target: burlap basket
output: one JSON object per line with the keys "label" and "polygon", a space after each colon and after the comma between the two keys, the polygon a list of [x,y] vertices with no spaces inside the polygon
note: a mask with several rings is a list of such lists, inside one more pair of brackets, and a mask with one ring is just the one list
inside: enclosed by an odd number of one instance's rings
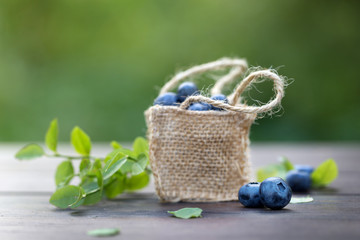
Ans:
{"label": "burlap basket", "polygon": [[[279,104],[284,94],[282,78],[270,70],[262,70],[251,73],[241,81],[232,94],[228,96],[229,104],[202,96],[190,96],[179,107],[171,106],[152,106],[145,113],[148,130],[150,163],[153,173],[157,195],[163,201],[171,202],[184,201],[223,201],[236,200],[238,189],[244,184],[250,181],[251,169],[248,155],[249,145],[249,129],[259,113],[263,113],[269,111]],[[193,67],[176,75],[161,89],[160,94],[170,91],[186,78],[203,72],[225,68],[231,68],[230,72],[216,83],[211,91],[213,95],[221,92],[223,86],[243,74],[247,67],[246,61],[241,59],[231,59],[225,58],[217,61]],[[270,79],[274,81],[275,98],[265,105],[259,106],[248,106],[239,102],[241,94],[251,82],[261,77]],[[220,108],[226,111],[187,111],[188,106],[194,102],[204,102]]]}

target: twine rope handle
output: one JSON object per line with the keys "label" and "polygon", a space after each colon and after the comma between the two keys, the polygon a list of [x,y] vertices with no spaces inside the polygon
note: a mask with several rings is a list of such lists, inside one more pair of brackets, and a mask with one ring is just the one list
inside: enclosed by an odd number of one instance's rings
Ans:
{"label": "twine rope handle", "polygon": [[[270,111],[275,107],[280,104],[282,99],[284,96],[284,82],[283,78],[278,75],[270,70],[262,70],[253,72],[244,79],[240,83],[231,96],[233,96],[229,104],[225,103],[221,101],[216,101],[206,97],[202,96],[191,96],[186,99],[180,106],[181,109],[187,109],[191,103],[198,102],[204,102],[212,105],[216,107],[232,111],[247,113],[262,113]],[[268,103],[261,106],[254,106],[240,105],[236,106],[240,96],[249,85],[258,78],[268,78],[274,81],[274,90],[276,94],[275,98],[269,101]]]}
{"label": "twine rope handle", "polygon": [[217,70],[226,68],[231,67],[233,68],[228,75],[225,76],[218,80],[211,91],[212,94],[219,94],[226,83],[230,82],[240,75],[246,70],[248,66],[246,60],[242,59],[237,59],[223,58],[216,61],[203,64],[195,66],[177,74],[169,81],[164,85],[160,91],[159,95],[163,94],[169,91],[174,88],[182,81],[187,78],[197,74],[203,73],[209,71]]}

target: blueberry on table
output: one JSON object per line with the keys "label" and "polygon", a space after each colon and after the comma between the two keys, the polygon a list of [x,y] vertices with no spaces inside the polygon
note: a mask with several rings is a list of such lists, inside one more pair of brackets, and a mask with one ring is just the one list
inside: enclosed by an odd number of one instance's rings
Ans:
{"label": "blueberry on table", "polygon": [[272,177],[265,179],[260,185],[260,190],[259,188],[261,202],[263,203],[265,207],[276,210],[284,208],[290,201],[292,196],[292,191],[288,184],[282,179],[278,177]]}
{"label": "blueberry on table", "polygon": [[306,192],[310,190],[311,184],[311,178],[309,173],[307,172],[300,171],[296,170],[291,170],[293,171],[289,171],[286,176],[286,181],[291,188],[293,192]]}
{"label": "blueberry on table", "polygon": [[[222,94],[216,94],[218,95],[214,95],[210,98],[213,100],[222,101],[225,103],[228,103],[228,100],[226,96]],[[220,111],[224,110],[223,109],[212,106],[212,110]]]}
{"label": "blueberry on table", "polygon": [[211,105],[204,103],[194,103],[190,105],[188,109],[188,110],[195,111],[207,111],[211,109]]}
{"label": "blueberry on table", "polygon": [[162,94],[156,98],[153,104],[154,105],[172,106],[174,106],[178,105],[177,102],[177,98],[176,94],[171,92],[167,92],[167,93]]}
{"label": "blueberry on table", "polygon": [[313,167],[309,165],[295,165],[295,169],[302,172],[306,172],[306,173],[310,174],[314,171],[314,167]]}
{"label": "blueberry on table", "polygon": [[182,102],[189,96],[193,95],[197,95],[198,93],[198,89],[196,85],[194,83],[190,82],[184,82],[178,87],[177,94],[177,101],[181,103]]}
{"label": "blueberry on table", "polygon": [[263,207],[263,205],[260,199],[260,195],[259,191],[260,183],[256,182],[251,182],[241,187],[238,193],[238,198],[240,203],[242,203],[245,207],[254,208],[258,208]]}

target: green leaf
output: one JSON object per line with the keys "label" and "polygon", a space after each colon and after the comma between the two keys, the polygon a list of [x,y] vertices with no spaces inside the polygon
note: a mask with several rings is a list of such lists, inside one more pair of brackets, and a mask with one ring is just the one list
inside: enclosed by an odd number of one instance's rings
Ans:
{"label": "green leaf", "polygon": [[114,174],[113,177],[112,181],[107,185],[104,187],[106,197],[110,199],[114,198],[118,195],[124,192],[124,191],[126,187],[126,176],[119,174]]}
{"label": "green leaf", "polygon": [[52,195],[49,202],[53,205],[60,208],[64,209],[69,207],[76,206],[78,202],[82,200],[86,195],[84,191],[81,187],[70,185],[59,189]]}
{"label": "green leaf", "polygon": [[176,211],[168,211],[168,213],[173,214],[175,217],[184,219],[195,218],[201,217],[201,214],[203,210],[199,208],[183,208]]}
{"label": "green leaf", "polygon": [[64,161],[58,165],[55,175],[55,180],[56,186],[64,186],[68,184],[74,175],[74,169],[71,161],[67,160],[68,161]]}
{"label": "green leaf", "polygon": [[336,163],[333,159],[328,159],[318,166],[311,175],[312,182],[313,186],[318,187],[326,186],[327,185],[337,178],[338,174],[338,169]]}
{"label": "green leaf", "polygon": [[118,154],[116,155],[115,155],[113,159],[109,160],[105,165],[102,172],[104,180],[108,179],[119,170],[126,160],[126,157],[124,157],[120,159],[117,158],[122,155]]}
{"label": "green leaf", "polygon": [[133,158],[137,158],[137,156],[132,150],[124,148],[118,148],[120,149],[116,149],[118,153],[119,152],[123,154]]}
{"label": "green leaf", "polygon": [[104,160],[105,164],[106,163],[109,161],[114,159],[115,157],[119,159],[124,157],[127,155],[123,153],[119,150],[121,149],[116,149],[114,150],[107,155]]}
{"label": "green leaf", "polygon": [[294,169],[294,168],[293,164],[289,161],[289,159],[283,156],[279,159],[280,162],[284,167],[286,171],[289,171]]}
{"label": "green leaf", "polygon": [[258,168],[257,175],[257,181],[260,182],[270,177],[278,177],[285,178],[287,172],[286,169],[283,164],[272,164],[259,169]]}
{"label": "green leaf", "polygon": [[150,178],[148,174],[144,171],[143,172],[137,175],[131,176],[131,177],[126,179],[126,189],[130,191],[135,191],[143,188],[147,186],[149,182]]}
{"label": "green leaf", "polygon": [[99,190],[87,195],[86,196],[83,203],[81,204],[86,205],[93,205],[101,201],[102,197],[102,190],[99,189]]}
{"label": "green leaf", "polygon": [[81,184],[81,186],[84,190],[84,191],[87,195],[90,194],[94,193],[99,190],[100,190],[100,188],[97,182],[98,181],[87,181],[86,182]]}
{"label": "green leaf", "polygon": [[123,174],[130,173],[133,175],[137,175],[143,172],[147,164],[148,160],[147,158],[142,158],[138,161],[134,159],[128,158],[127,158],[122,165],[120,169],[120,170]]}
{"label": "green leaf", "polygon": [[44,151],[43,151],[42,147],[36,144],[29,144],[25,146],[16,153],[15,157],[20,160],[26,160],[31,159],[38,158],[44,155]]}
{"label": "green leaf", "polygon": [[103,228],[101,229],[97,229],[89,231],[86,233],[90,236],[99,237],[114,236],[119,234],[120,233],[119,229],[115,228]]}
{"label": "green leaf", "polygon": [[85,156],[89,156],[91,149],[91,142],[89,137],[83,130],[76,126],[72,131],[71,136],[71,140],[72,144],[77,152],[82,155]]}
{"label": "green leaf", "polygon": [[314,199],[312,197],[308,196],[304,197],[292,197],[290,203],[294,204],[301,203],[305,203],[312,202]]}
{"label": "green leaf", "polygon": [[92,205],[97,203],[102,200],[103,184],[103,177],[100,169],[94,168],[91,171],[91,176],[95,176],[96,178],[96,183],[94,180],[85,182],[82,186],[86,194],[86,196],[84,200],[83,205]]}
{"label": "green leaf", "polygon": [[97,160],[96,158],[93,164],[93,168],[101,169],[102,167],[102,163],[101,159],[97,158]]}
{"label": "green leaf", "polygon": [[91,166],[91,161],[87,158],[83,158],[80,163],[79,169],[80,171],[80,175],[82,176],[86,175],[86,173],[90,170]]}
{"label": "green leaf", "polygon": [[140,154],[138,157],[137,163],[139,164],[142,169],[145,169],[149,162],[149,161],[148,157],[144,154]]}
{"label": "green leaf", "polygon": [[115,151],[115,149],[121,149],[122,147],[118,142],[114,141],[113,142],[112,140],[111,145]]}
{"label": "green leaf", "polygon": [[47,131],[45,138],[45,142],[47,146],[51,151],[56,152],[57,152],[58,133],[58,123],[57,119],[54,119],[50,124],[50,125]]}
{"label": "green leaf", "polygon": [[147,140],[141,137],[137,137],[134,142],[133,145],[133,151],[137,157],[141,154],[149,155],[148,154],[149,148]]}

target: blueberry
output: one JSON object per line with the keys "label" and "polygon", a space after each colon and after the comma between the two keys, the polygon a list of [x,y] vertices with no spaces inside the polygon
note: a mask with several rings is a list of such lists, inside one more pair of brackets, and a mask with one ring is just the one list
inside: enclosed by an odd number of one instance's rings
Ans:
{"label": "blueberry", "polygon": [[301,171],[295,170],[291,170],[293,171],[289,171],[286,176],[286,181],[291,188],[293,192],[306,192],[310,190],[311,184],[311,178],[309,173]]}
{"label": "blueberry", "polygon": [[182,102],[189,96],[193,95],[197,95],[198,93],[198,89],[196,85],[194,83],[190,82],[184,82],[178,87],[177,94],[177,101],[181,103]]}
{"label": "blueberry", "polygon": [[295,165],[295,169],[302,172],[306,172],[306,173],[310,174],[314,171],[314,167],[313,167],[309,165]]}
{"label": "blueberry", "polygon": [[191,104],[189,108],[188,109],[188,110],[195,111],[206,111],[211,109],[211,105],[204,103],[195,103]]}
{"label": "blueberry", "polygon": [[240,202],[241,203],[246,207],[252,208],[256,208],[263,207],[263,204],[261,203],[259,191],[260,183],[256,182],[251,182],[241,187],[238,193],[238,198]]}
{"label": "blueberry", "polygon": [[[210,98],[213,100],[223,101],[224,103],[228,103],[228,100],[226,96],[222,94],[216,94],[218,95],[214,95]],[[212,106],[212,110],[218,111],[222,111],[223,109]]]}
{"label": "blueberry", "polygon": [[167,92],[167,93],[162,94],[155,99],[154,104],[155,105],[171,106],[175,106],[179,104],[177,104],[177,99],[176,94],[171,92]]}
{"label": "blueberry", "polygon": [[290,187],[288,185],[283,179],[276,177],[272,177],[264,180],[260,185],[260,190],[259,188],[261,202],[267,207],[271,209],[281,209],[285,207],[290,201],[292,196],[292,191]]}

